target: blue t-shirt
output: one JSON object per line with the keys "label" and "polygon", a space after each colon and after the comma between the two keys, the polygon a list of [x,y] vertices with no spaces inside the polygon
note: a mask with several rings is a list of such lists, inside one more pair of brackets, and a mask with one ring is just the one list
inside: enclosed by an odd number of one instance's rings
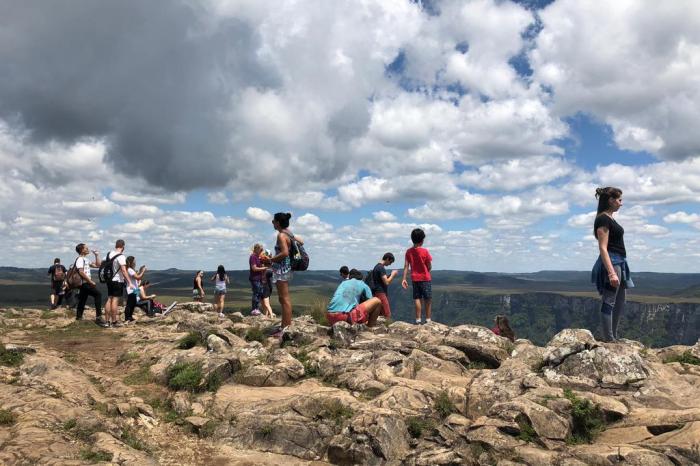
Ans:
{"label": "blue t-shirt", "polygon": [[361,280],[353,279],[349,279],[342,282],[337,288],[328,305],[328,312],[335,313],[347,313],[353,310],[360,302],[360,298],[363,296],[367,299],[372,298],[372,293],[368,285]]}

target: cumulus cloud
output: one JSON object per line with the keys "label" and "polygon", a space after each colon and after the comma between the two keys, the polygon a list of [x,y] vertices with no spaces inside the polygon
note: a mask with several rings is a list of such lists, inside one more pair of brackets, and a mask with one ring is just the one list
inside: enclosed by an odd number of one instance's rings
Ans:
{"label": "cumulus cloud", "polygon": [[563,177],[573,172],[573,166],[562,158],[537,156],[523,159],[514,159],[498,164],[486,164],[479,167],[475,170],[466,171],[460,175],[460,182],[468,187],[474,187],[487,190],[512,191],[545,184]]}
{"label": "cumulus cloud", "polygon": [[251,219],[263,222],[264,221],[271,221],[272,217],[272,214],[266,210],[256,207],[248,207],[246,210],[246,215]]}
{"label": "cumulus cloud", "polygon": [[396,221],[397,217],[393,214],[391,212],[385,211],[377,211],[372,213],[374,220],[381,222],[384,221],[390,222],[388,221]]}
{"label": "cumulus cloud", "polygon": [[227,194],[223,191],[215,191],[207,194],[207,199],[209,203],[214,204],[225,204],[229,202]]}
{"label": "cumulus cloud", "polygon": [[581,2],[574,0],[558,0],[540,12],[542,28],[529,55],[536,80],[552,89],[555,109],[562,114],[588,113],[609,124],[613,130],[615,141],[620,148],[635,151],[647,151],[668,159],[682,159],[700,154],[700,135],[687,129],[694,127],[700,116],[700,89],[695,78],[700,71],[700,4],[692,0],[681,0],[672,4],[661,2],[648,3],[631,0],[622,0],[602,6],[595,2]]}

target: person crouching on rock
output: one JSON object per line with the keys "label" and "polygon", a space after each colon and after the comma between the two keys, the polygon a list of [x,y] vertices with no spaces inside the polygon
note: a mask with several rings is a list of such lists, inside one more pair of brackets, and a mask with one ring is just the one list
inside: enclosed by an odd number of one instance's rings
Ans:
{"label": "person crouching on rock", "polygon": [[136,305],[137,305],[140,283],[147,269],[145,265],[141,266],[137,273],[136,268],[135,256],[128,256],[126,259],[126,266],[128,275],[131,280],[127,285],[127,299],[125,309],[125,322],[128,324],[135,322],[133,315]]}
{"label": "person crouching on rock", "polygon": [[493,333],[500,336],[507,338],[512,342],[515,340],[515,335],[509,324],[509,321],[507,317],[503,315],[497,315],[494,320],[495,325],[492,329]]}
{"label": "person crouching on rock", "polygon": [[362,280],[362,273],[355,269],[349,271],[349,279],[341,282],[335,291],[327,307],[327,318],[330,325],[343,321],[350,324],[361,323],[366,323],[370,327],[375,326],[378,317],[382,310],[382,303],[380,299],[376,297],[372,297],[372,292],[368,285]]}
{"label": "person crouching on rock", "polygon": [[618,327],[621,316],[624,311],[626,296],[626,289],[634,287],[627,262],[624,241],[624,229],[616,221],[612,215],[622,207],[622,191],[614,187],[596,188],[596,197],[598,201],[597,215],[595,219],[593,232],[598,242],[599,256],[592,270],[592,282],[595,283],[602,300],[601,309],[601,319],[604,341],[611,342],[618,339]]}

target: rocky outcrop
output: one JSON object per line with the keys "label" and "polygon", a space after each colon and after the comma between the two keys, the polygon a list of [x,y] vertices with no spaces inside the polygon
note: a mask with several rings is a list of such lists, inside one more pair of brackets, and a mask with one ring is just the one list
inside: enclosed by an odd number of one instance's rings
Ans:
{"label": "rocky outcrop", "polygon": [[565,329],[541,348],[524,339],[511,342],[473,324],[450,327],[436,323],[420,326],[399,322],[371,328],[343,323],[324,328],[307,316],[297,318],[283,341],[268,336],[275,321],[261,317],[232,316],[222,319],[197,304],[184,303],[164,317],[140,321],[134,326],[106,331],[91,324],[75,324],[59,312],[42,326],[24,322],[40,315],[5,312],[2,338],[9,365],[0,366],[0,462],[7,464],[81,464],[101,460],[119,464],[196,464],[207,458],[218,464],[238,464],[232,458],[253,458],[260,464],[454,465],[459,464],[528,465],[639,464],[697,464],[700,435],[700,368],[688,362],[700,349],[700,344],[653,350],[635,342],[601,343],[587,330]]}

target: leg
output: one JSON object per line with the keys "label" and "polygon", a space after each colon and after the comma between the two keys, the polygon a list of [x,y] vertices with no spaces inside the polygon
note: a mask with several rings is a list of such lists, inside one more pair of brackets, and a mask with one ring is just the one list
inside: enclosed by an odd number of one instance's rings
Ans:
{"label": "leg", "polygon": [[136,297],[133,293],[128,295],[125,310],[125,319],[126,321],[130,321],[134,320],[133,317],[133,313],[136,306]]}
{"label": "leg", "polygon": [[274,315],[270,303],[270,297],[266,297],[262,299],[262,303],[263,307],[265,310],[266,316],[271,317],[275,316]]}
{"label": "leg", "polygon": [[615,340],[619,339],[618,328],[621,316],[624,312],[626,297],[626,289],[624,283],[621,283],[616,297],[615,304],[612,315],[612,332]]}
{"label": "leg", "polygon": [[421,299],[414,299],[415,315],[416,322],[420,322],[422,317],[421,303]]}
{"label": "leg", "polygon": [[391,317],[391,313],[390,304],[387,295],[384,293],[375,293],[375,297],[377,297],[380,301],[382,305],[382,314],[385,318],[389,318]]}
{"label": "leg", "polygon": [[376,297],[373,297],[363,303],[368,314],[368,327],[372,327],[376,325],[376,322],[379,316],[382,311],[382,303],[380,299]]}
{"label": "leg", "polygon": [[432,299],[428,299],[424,300],[425,305],[426,317],[426,321],[431,321],[432,307]]}
{"label": "leg", "polygon": [[601,308],[601,313],[602,335],[603,341],[608,342],[614,341],[613,324],[613,320],[612,315],[615,304],[618,289],[606,289],[603,290]]}
{"label": "leg", "polygon": [[276,283],[279,299],[280,304],[282,308],[282,319],[281,326],[284,328],[291,325],[292,317],[292,305],[291,300],[289,294],[289,285],[287,281],[283,281],[279,280]]}
{"label": "leg", "polygon": [[94,297],[94,304],[96,316],[96,320],[101,316],[102,312],[102,300],[101,302],[102,297],[101,292],[95,287],[89,287],[89,291],[90,295]]}
{"label": "leg", "polygon": [[88,290],[90,285],[84,284],[80,287],[77,306],[76,311],[76,320],[82,319],[86,302],[88,297],[89,292]]}
{"label": "leg", "polygon": [[220,297],[220,313],[223,313],[224,309],[225,296],[223,293]]}

